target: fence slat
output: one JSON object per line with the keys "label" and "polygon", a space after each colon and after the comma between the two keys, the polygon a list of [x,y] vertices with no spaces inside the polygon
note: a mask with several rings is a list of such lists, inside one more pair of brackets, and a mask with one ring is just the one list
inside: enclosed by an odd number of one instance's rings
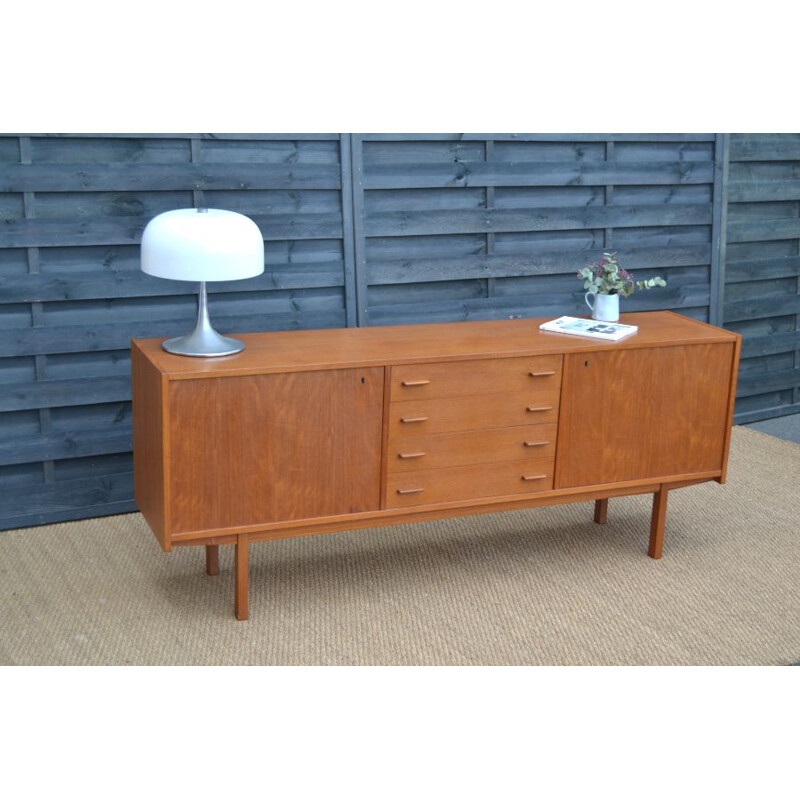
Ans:
{"label": "fence slat", "polygon": [[738,243],[787,239],[794,239],[800,237],[800,219],[796,218],[760,219],[738,222],[728,221],[727,232],[728,243]]}
{"label": "fence slat", "polygon": [[728,261],[726,267],[726,283],[731,284],[755,281],[761,281],[775,278],[794,277],[800,275],[800,256],[784,256],[770,259],[757,259],[746,261]]}
{"label": "fence slat", "polygon": [[603,142],[610,140],[625,142],[691,142],[714,141],[715,133],[543,133],[368,133],[362,135],[366,141],[384,141],[388,142],[399,141],[485,141],[556,142],[560,141],[593,142]]}
{"label": "fence slat", "polygon": [[[557,293],[538,294],[532,286],[530,294],[515,293],[513,297],[504,296],[467,298],[455,300],[420,301],[402,304],[398,302],[371,305],[369,315],[370,324],[383,325],[401,324],[402,319],[411,319],[415,322],[443,322],[490,319],[552,317],[568,314],[583,314],[586,309],[582,290]],[[639,292],[625,300],[624,311],[641,311],[680,308],[682,313],[688,309],[707,307],[709,298],[708,284],[668,287],[658,292]]]}
{"label": "fence slat", "polygon": [[741,359],[748,359],[800,350],[800,331],[792,331],[778,334],[774,333],[767,336],[747,337],[742,341]]}
{"label": "fence slat", "polygon": [[800,382],[800,369],[791,369],[772,372],[767,372],[750,375],[740,376],[738,391],[739,396],[745,397],[775,390],[792,389]]}
{"label": "fence slat", "polygon": [[730,182],[728,188],[728,202],[757,202],[764,201],[771,202],[800,200],[800,180],[780,180],[764,181],[760,183],[739,180]]}
{"label": "fence slat", "polygon": [[[39,246],[43,247],[62,246],[139,244],[142,232],[149,219],[140,217],[94,217],[69,219],[58,218],[6,219],[0,231],[0,247],[11,248]],[[248,215],[259,226],[266,241],[342,238],[342,214],[281,214],[269,215],[254,213]]]}
{"label": "fence slat", "polygon": [[687,204],[671,206],[635,207],[593,206],[582,208],[563,207],[557,208],[539,208],[528,211],[490,209],[484,210],[434,211],[415,211],[368,215],[365,226],[366,236],[387,236],[435,234],[575,230],[591,228],[685,225],[711,225],[711,205]]}
{"label": "fence slat", "polygon": [[508,186],[518,187],[666,184],[695,184],[710,183],[713,178],[713,165],[701,162],[681,161],[674,163],[635,163],[627,164],[608,162],[577,164],[561,164],[518,161],[514,162],[459,162],[447,164],[404,164],[400,166],[373,166],[365,176],[364,189],[390,189]]}
{"label": "fence slat", "polygon": [[96,506],[121,503],[130,504],[132,497],[132,472],[59,481],[28,487],[15,487],[15,491],[0,495],[0,518],[17,516],[36,519],[34,515],[76,508],[90,509]]}
{"label": "fence slat", "polygon": [[[492,277],[497,278],[577,273],[578,270],[602,257],[603,247],[590,250],[571,251],[563,250],[534,253],[477,255],[442,258],[414,258],[371,262],[368,274],[371,285]],[[641,269],[702,265],[710,265],[711,251],[710,244],[684,247],[625,248],[625,256],[629,269],[634,272]]]}
{"label": "fence slat", "polygon": [[785,134],[779,138],[755,134],[753,139],[745,135],[739,135],[733,138],[731,144],[731,161],[777,161],[800,160],[800,139],[797,134]]}
{"label": "fence slat", "polygon": [[271,164],[210,164],[194,163],[172,164],[126,164],[122,165],[108,164],[19,164],[5,165],[0,172],[0,192],[51,192],[141,191],[202,190],[283,190],[319,189],[336,190],[342,185],[337,165],[314,164],[275,165]]}
{"label": "fence slat", "polygon": [[[44,273],[5,276],[0,273],[0,305],[7,303],[65,301],[143,297],[162,297],[190,294],[196,289],[195,285],[187,282],[157,279],[138,271],[115,272],[107,270],[68,273],[62,274]],[[248,280],[246,286],[236,281],[208,283],[209,295],[240,291],[261,291],[269,289],[319,288],[342,286],[344,281],[342,261],[303,263],[272,263],[267,266],[264,274]]]}
{"label": "fence slat", "polygon": [[149,133],[145,134],[139,133],[16,133],[4,135],[17,137],[22,136],[33,138],[56,139],[164,139],[191,139],[237,141],[316,140],[334,140],[338,139],[339,134],[335,133]]}
{"label": "fence slat", "polygon": [[105,378],[82,378],[55,380],[43,380],[20,384],[6,384],[0,396],[0,411],[60,407],[130,400],[130,378],[126,376]]}
{"label": "fence slat", "polygon": [[[157,338],[178,336],[190,332],[195,320],[187,317],[181,320],[164,319],[118,323],[96,324],[89,328],[73,325],[18,329],[6,331],[0,339],[0,356],[18,356],[46,354],[105,351],[127,348],[132,338]],[[341,327],[346,325],[344,309],[321,311],[309,309],[257,315],[225,315],[212,313],[213,324],[218,331],[224,334],[238,334],[250,332],[290,329]]]}
{"label": "fence slat", "polygon": [[66,503],[58,504],[51,499],[51,510],[34,513],[11,514],[0,517],[0,530],[23,528],[62,522],[79,520],[94,517],[99,517],[137,512],[139,508],[133,499],[133,481],[132,473],[127,485],[121,485],[118,491],[120,495],[124,495],[128,499],[108,502],[93,502],[87,505],[81,505],[77,506]]}
{"label": "fence slat", "polygon": [[87,431],[55,432],[31,436],[0,439],[0,465],[32,463],[42,461],[130,452],[132,445],[132,435],[130,422],[116,426],[119,429]]}
{"label": "fence slat", "polygon": [[779,296],[755,297],[750,299],[725,303],[724,316],[726,323],[730,323],[745,320],[795,314],[800,313],[800,295],[794,294]]}

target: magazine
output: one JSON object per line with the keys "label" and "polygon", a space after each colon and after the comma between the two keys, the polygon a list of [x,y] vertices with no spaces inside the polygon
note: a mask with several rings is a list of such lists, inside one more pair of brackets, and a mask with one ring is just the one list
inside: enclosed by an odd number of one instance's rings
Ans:
{"label": "magazine", "polygon": [[542,330],[607,340],[616,341],[637,332],[639,326],[610,322],[604,322],[590,319],[562,316],[557,319],[543,323],[539,326]]}

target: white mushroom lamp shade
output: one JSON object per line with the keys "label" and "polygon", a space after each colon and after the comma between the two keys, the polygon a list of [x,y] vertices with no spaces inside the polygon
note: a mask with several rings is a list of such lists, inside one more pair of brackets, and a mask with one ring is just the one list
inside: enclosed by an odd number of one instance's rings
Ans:
{"label": "white mushroom lamp shade", "polygon": [[254,277],[264,272],[264,246],[263,237],[257,225],[248,217],[235,212],[217,209],[178,209],[159,214],[148,223],[143,233],[141,245],[141,268],[145,273],[162,278],[200,283],[197,327],[193,332],[182,337],[165,341],[162,346],[166,351],[182,355],[202,357],[231,355],[244,349],[244,342],[219,335],[210,324],[205,283],[209,281],[230,281]]}

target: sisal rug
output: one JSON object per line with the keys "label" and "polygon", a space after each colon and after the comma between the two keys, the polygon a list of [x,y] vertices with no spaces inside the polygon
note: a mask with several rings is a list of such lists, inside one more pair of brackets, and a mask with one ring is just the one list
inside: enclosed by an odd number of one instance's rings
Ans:
{"label": "sisal rug", "polygon": [[140,515],[130,514],[0,533],[0,664],[22,665],[788,665],[800,659],[800,446],[737,426],[733,432],[728,482],[685,488],[670,494],[663,560],[646,557],[651,496],[611,499],[607,526],[594,525],[592,502],[254,544],[251,549],[251,620],[238,623],[233,616],[233,547],[221,548],[221,575],[205,575],[203,548],[180,548],[164,555]]}

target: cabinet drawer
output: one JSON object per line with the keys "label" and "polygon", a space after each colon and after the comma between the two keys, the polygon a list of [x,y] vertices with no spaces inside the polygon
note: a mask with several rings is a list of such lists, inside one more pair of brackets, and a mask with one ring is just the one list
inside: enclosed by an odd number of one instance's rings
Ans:
{"label": "cabinet drawer", "polygon": [[504,462],[489,465],[481,464],[392,474],[387,477],[386,508],[400,507],[510,495],[534,493],[553,489],[553,460],[541,461],[526,461]]}
{"label": "cabinet drawer", "polygon": [[488,394],[459,398],[438,398],[390,403],[389,438],[458,431],[475,430],[557,422],[559,391],[550,391],[532,391],[503,394]]}
{"label": "cabinet drawer", "polygon": [[519,460],[552,460],[555,454],[556,424],[543,425],[518,426],[506,428],[406,437],[397,435],[389,440],[387,471],[389,474],[466,465]]}
{"label": "cabinet drawer", "polygon": [[400,401],[425,398],[456,397],[471,395],[531,390],[550,390],[559,388],[561,379],[562,355],[543,356],[411,365],[392,367],[391,386],[391,401]]}

